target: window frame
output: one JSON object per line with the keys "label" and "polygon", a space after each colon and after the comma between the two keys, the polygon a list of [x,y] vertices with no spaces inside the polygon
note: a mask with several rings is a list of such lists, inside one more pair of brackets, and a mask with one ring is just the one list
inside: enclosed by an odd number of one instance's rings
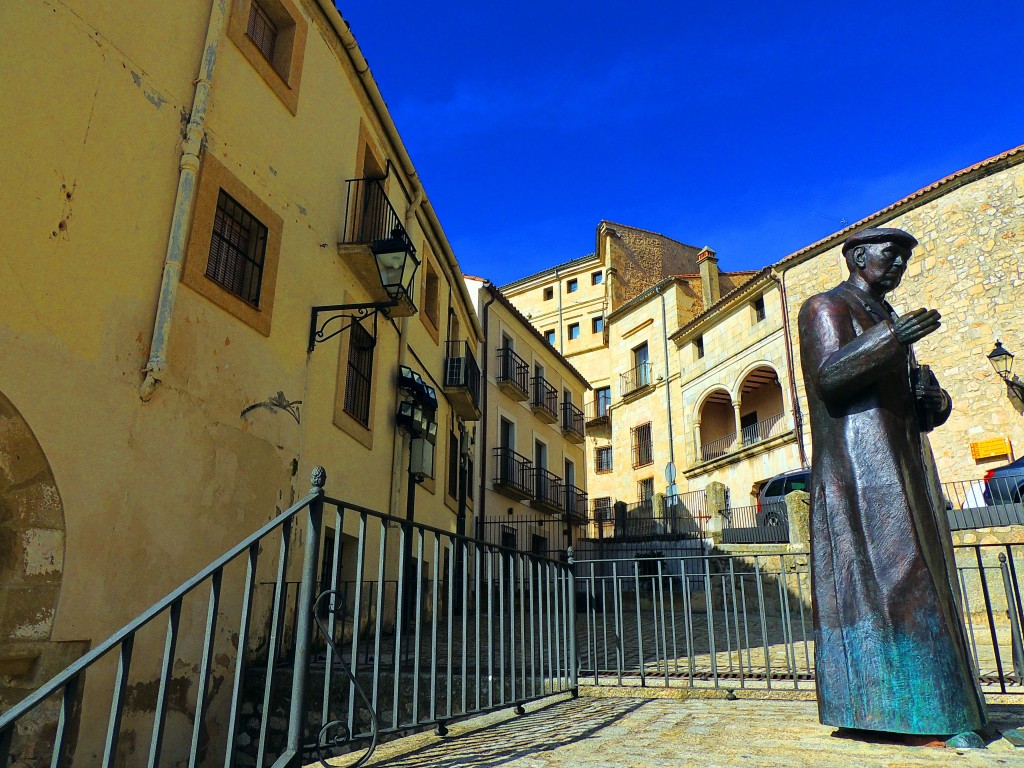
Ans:
{"label": "window frame", "polygon": [[[235,0],[232,9],[227,31],[229,37],[238,49],[292,115],[296,115],[302,75],[305,48],[308,31],[308,23],[296,4],[291,0]],[[275,39],[274,61],[269,61],[259,46],[248,35],[249,19],[254,1],[273,22],[277,28]]]}
{"label": "window frame", "polygon": [[580,339],[580,324],[577,322],[568,324],[567,329],[567,338],[569,341],[576,340]]}
{"label": "window frame", "polygon": [[[373,400],[373,372],[376,355],[374,354],[376,341],[371,333],[357,320],[348,330],[345,375],[345,391],[342,408],[345,413],[365,428],[369,428],[371,411]],[[353,393],[354,387],[359,384],[359,378],[365,381],[365,394]],[[360,352],[366,353],[356,362],[363,362],[364,366],[356,366],[353,361]],[[357,412],[355,404],[349,405],[356,397],[360,397],[360,403]],[[361,415],[365,410],[365,417]]]}
{"label": "window frame", "polygon": [[554,347],[556,339],[556,333],[555,329],[549,329],[544,332],[545,341],[550,345]]}
{"label": "window frame", "polygon": [[[270,336],[284,220],[279,216],[208,150],[203,158],[196,190],[193,219],[181,279],[184,284],[264,336]],[[267,231],[262,270],[258,306],[249,302],[206,274],[208,266],[219,197],[222,190],[265,227]]]}
{"label": "window frame", "polygon": [[[596,474],[605,474],[613,471],[614,467],[614,455],[612,446],[595,446],[594,460],[595,468],[594,470]],[[607,457],[607,462],[602,462],[601,456],[606,453]]]}
{"label": "window frame", "polygon": [[599,270],[591,273],[591,282],[592,286],[600,285],[604,283],[604,272],[601,270]]}
{"label": "window frame", "polygon": [[750,305],[753,317],[753,324],[757,324],[765,320],[767,315],[764,295],[762,294],[751,301]]}
{"label": "window frame", "polygon": [[604,329],[604,316],[600,315],[592,318],[592,333],[594,334],[603,333]]}
{"label": "window frame", "polygon": [[[631,428],[632,469],[636,469],[653,464],[653,435],[652,422],[649,421]],[[646,441],[644,441],[643,436],[644,431],[646,434]]]}
{"label": "window frame", "polygon": [[542,289],[542,300],[546,301],[553,300],[554,296],[554,286],[547,286]]}
{"label": "window frame", "polygon": [[578,278],[571,278],[566,281],[565,285],[567,294],[577,292],[579,288],[578,282]]}

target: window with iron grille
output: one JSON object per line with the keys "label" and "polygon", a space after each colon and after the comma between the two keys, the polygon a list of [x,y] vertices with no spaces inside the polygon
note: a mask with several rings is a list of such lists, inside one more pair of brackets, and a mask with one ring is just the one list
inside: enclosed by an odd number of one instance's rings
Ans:
{"label": "window with iron grille", "polygon": [[369,426],[370,403],[374,342],[373,336],[357,321],[351,326],[350,333],[345,394],[344,410],[364,426]]}
{"label": "window with iron grille", "polygon": [[273,64],[275,47],[278,35],[278,30],[276,25],[257,0],[252,0],[246,33],[267,60]]}
{"label": "window with iron grille", "polygon": [[253,306],[259,306],[261,284],[266,250],[268,230],[265,226],[222,189],[219,193],[206,270],[206,276]]}
{"label": "window with iron grille", "polygon": [[598,497],[593,500],[593,515],[594,519],[600,521],[612,519],[612,501],[611,497]]}
{"label": "window with iron grille", "polygon": [[652,476],[648,478],[644,478],[639,481],[637,487],[638,499],[641,501],[646,501],[652,499],[654,495],[654,480]]}
{"label": "window with iron grille", "polygon": [[653,463],[653,453],[651,423],[649,422],[631,429],[631,436],[633,465],[633,469]]}
{"label": "window with iron grille", "polygon": [[612,451],[612,446],[604,446],[595,448],[595,471],[600,473],[603,472],[610,472],[613,466]]}
{"label": "window with iron grille", "polygon": [[448,457],[448,476],[447,491],[449,496],[458,498],[459,455],[459,443],[458,438],[454,432],[450,433]]}

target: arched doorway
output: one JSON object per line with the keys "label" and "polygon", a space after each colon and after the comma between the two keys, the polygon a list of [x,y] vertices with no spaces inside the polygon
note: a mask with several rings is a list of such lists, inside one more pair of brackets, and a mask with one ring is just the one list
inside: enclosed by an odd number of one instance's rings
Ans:
{"label": "arched doorway", "polygon": [[707,396],[700,405],[698,413],[698,452],[701,461],[709,461],[724,455],[732,449],[736,439],[734,410],[730,394],[725,389],[716,389]]}
{"label": "arched doorway", "polygon": [[740,406],[739,410],[742,445],[747,446],[758,443],[785,432],[784,403],[782,389],[777,372],[769,365],[761,365],[748,372],[739,387],[740,397]]}

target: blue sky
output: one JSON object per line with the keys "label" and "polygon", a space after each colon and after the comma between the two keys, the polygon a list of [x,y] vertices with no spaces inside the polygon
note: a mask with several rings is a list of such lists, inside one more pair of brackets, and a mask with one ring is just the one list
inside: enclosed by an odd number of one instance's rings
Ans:
{"label": "blue sky", "polygon": [[502,283],[592,251],[597,223],[606,219],[660,232],[683,242],[716,249],[723,270],[759,268],[955,171],[1024,142],[1023,56],[1024,14],[1014,2],[830,3],[547,2],[516,3],[337,0],[378,82],[463,270]]}

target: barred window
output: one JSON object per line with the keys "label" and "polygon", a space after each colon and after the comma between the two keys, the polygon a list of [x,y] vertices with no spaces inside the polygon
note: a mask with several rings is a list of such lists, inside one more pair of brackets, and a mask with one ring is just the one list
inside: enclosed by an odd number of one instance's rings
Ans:
{"label": "barred window", "polygon": [[276,25],[257,0],[252,0],[246,33],[260,51],[269,62],[273,63],[275,46],[278,35],[278,30]]}
{"label": "barred window", "polygon": [[350,331],[344,410],[364,426],[369,426],[370,402],[374,344],[374,338],[359,322],[352,324]]}
{"label": "barred window", "polygon": [[653,453],[651,423],[649,422],[631,429],[632,455],[634,469],[653,463]]}
{"label": "barred window", "polygon": [[612,450],[612,446],[603,446],[595,448],[595,471],[600,473],[611,471],[613,467]]}
{"label": "barred window", "polygon": [[260,293],[268,233],[266,227],[222,189],[219,193],[205,276],[254,306],[259,306]]}
{"label": "barred window", "polygon": [[611,497],[598,497],[593,500],[593,516],[595,520],[600,521],[612,519],[612,502]]}

